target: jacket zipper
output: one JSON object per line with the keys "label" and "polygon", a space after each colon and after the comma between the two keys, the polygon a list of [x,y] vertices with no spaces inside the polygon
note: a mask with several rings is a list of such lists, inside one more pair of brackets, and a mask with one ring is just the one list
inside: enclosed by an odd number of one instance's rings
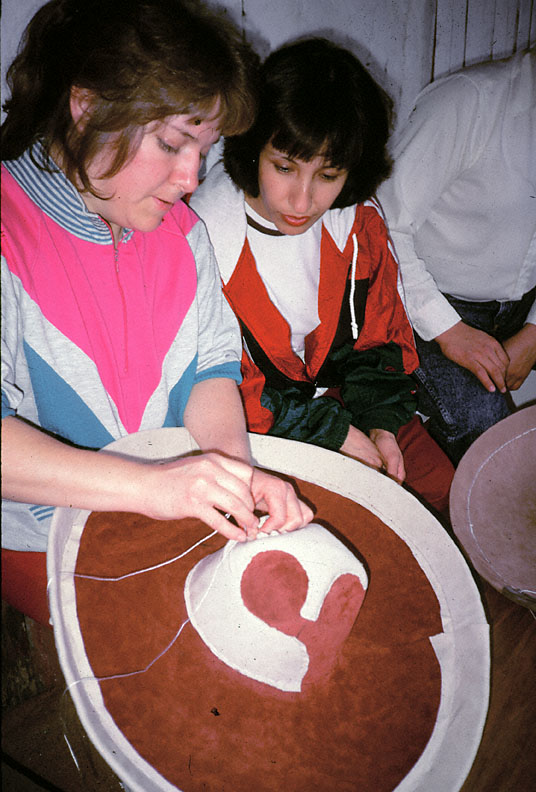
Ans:
{"label": "jacket zipper", "polygon": [[118,243],[116,244],[114,239],[114,262],[118,289],[121,297],[123,321],[124,347],[123,374],[128,374],[129,367],[128,348],[128,332],[126,299],[120,278],[119,261],[119,254]]}

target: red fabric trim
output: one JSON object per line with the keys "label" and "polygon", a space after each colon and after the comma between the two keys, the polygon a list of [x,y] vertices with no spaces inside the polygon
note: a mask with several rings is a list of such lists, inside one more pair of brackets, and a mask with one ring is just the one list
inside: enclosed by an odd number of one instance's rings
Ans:
{"label": "red fabric trim", "polygon": [[43,625],[50,626],[49,621],[50,617],[48,604],[47,589],[46,553],[25,552],[2,549],[1,556],[2,586],[2,599],[10,605]]}
{"label": "red fabric trim", "polygon": [[[318,307],[320,323],[305,339],[306,357],[311,380],[315,379],[328,353],[339,323],[341,306],[347,282],[351,259],[340,252],[330,235],[323,226],[322,232],[320,274],[318,301]],[[361,279],[362,275],[356,271],[356,279]]]}
{"label": "red fabric trim", "polygon": [[391,341],[396,343],[402,350],[404,369],[409,375],[419,364],[411,327],[398,292],[398,265],[388,248],[388,233],[382,218],[373,207],[358,207],[362,214],[362,225],[358,228],[356,222],[347,242],[344,254],[351,262],[353,247],[351,235],[356,232],[359,246],[357,278],[369,278],[369,285],[364,326],[360,330],[355,349],[364,350],[382,346]]}
{"label": "red fabric trim", "polygon": [[265,378],[261,371],[251,360],[245,351],[242,353],[242,372],[243,380],[240,386],[240,391],[246,415],[248,431],[264,434],[268,432],[274,423],[273,414],[266,408],[262,406],[260,401],[265,382]]}
{"label": "red fabric trim", "polygon": [[309,377],[301,360],[291,349],[289,325],[272,302],[257,269],[247,239],[232,275],[224,288],[224,292],[233,310],[254,335],[276,367],[291,379],[308,381]]}

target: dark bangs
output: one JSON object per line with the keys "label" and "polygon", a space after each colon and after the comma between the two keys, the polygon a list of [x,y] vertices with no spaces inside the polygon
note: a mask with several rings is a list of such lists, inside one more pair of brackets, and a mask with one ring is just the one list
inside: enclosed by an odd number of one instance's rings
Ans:
{"label": "dark bangs", "polygon": [[332,208],[338,208],[362,202],[371,196],[390,171],[391,162],[386,149],[390,129],[392,102],[386,93],[380,88],[360,62],[350,51],[322,38],[312,38],[285,45],[268,57],[261,68],[261,80],[259,110],[254,126],[244,135],[226,139],[224,150],[224,166],[236,185],[253,197],[258,197],[258,159],[261,151],[269,143],[289,156],[307,161],[322,155],[330,165],[348,171],[347,181]]}
{"label": "dark bangs", "polygon": [[331,167],[350,171],[355,163],[361,159],[363,148],[363,142],[359,134],[349,135],[346,130],[357,127],[351,112],[337,112],[328,118],[322,117],[315,106],[309,113],[298,118],[284,119],[269,141],[273,147],[285,153],[292,159],[311,160],[321,155]]}

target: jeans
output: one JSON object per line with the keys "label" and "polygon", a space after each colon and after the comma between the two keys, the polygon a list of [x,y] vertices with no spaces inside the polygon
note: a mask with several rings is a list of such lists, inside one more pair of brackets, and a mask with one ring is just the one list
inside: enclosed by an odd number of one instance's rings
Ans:
{"label": "jeans", "polygon": [[[474,440],[488,428],[509,415],[511,411],[506,395],[499,392],[488,392],[473,373],[444,356],[436,341],[424,341],[416,334],[416,344],[421,365],[414,374],[419,382],[419,410],[430,417],[427,428],[436,441],[456,465]],[[500,341],[506,340],[522,328],[536,295],[536,286],[519,301],[499,302],[469,302],[444,294],[466,324],[483,331]]]}

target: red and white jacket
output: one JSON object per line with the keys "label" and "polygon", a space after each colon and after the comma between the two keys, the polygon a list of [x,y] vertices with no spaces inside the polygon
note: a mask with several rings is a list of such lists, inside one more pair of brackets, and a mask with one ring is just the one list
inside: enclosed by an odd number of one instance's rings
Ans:
{"label": "red and white jacket", "polygon": [[[415,413],[415,383],[409,375],[419,365],[412,333],[398,289],[398,267],[379,205],[374,200],[339,210],[330,210],[322,218],[318,303],[319,325],[305,338],[305,362],[291,349],[289,325],[271,300],[257,268],[248,242],[244,197],[217,163],[192,197],[190,205],[206,223],[220,269],[226,296],[241,324],[245,343],[242,365],[243,381],[241,387],[250,431],[276,434],[338,448],[344,440],[350,422],[364,431],[380,427],[395,432]],[[309,409],[317,410],[326,397],[314,398],[317,387],[337,388],[345,404],[329,398],[331,410],[339,413],[336,443],[332,437],[322,442],[322,429],[316,425],[312,431],[306,414]],[[333,435],[334,424],[331,418],[327,423]]]}

